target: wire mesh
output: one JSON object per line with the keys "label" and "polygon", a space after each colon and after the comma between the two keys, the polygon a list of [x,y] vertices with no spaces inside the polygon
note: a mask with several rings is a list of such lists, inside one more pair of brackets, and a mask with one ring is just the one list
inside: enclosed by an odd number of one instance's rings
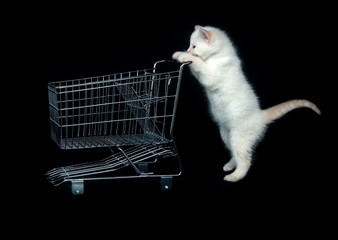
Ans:
{"label": "wire mesh", "polygon": [[63,149],[85,148],[130,145],[156,143],[165,143],[170,141],[170,133],[174,112],[175,100],[177,96],[179,74],[180,70],[165,72],[156,72],[155,68],[87,78],[57,82],[53,82],[48,84],[51,128],[51,138]]}

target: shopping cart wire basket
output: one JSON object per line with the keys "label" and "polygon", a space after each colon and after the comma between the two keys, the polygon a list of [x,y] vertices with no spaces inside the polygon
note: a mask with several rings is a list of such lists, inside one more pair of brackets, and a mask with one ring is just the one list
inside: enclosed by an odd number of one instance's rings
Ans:
{"label": "shopping cart wire basket", "polygon": [[[183,68],[191,62],[180,64],[173,61],[162,60],[155,63],[152,68],[115,74],[48,83],[48,89],[51,137],[61,149],[77,149],[107,147],[111,150],[111,154],[105,159],[56,168],[46,173],[48,181],[56,186],[70,180],[73,194],[82,194],[84,190],[84,181],[123,178],[152,177],[160,177],[162,189],[171,189],[172,177],[181,174],[182,169],[173,137],[173,129]],[[149,172],[149,163],[155,164],[162,161],[174,161],[178,162],[179,169],[173,173],[165,173],[161,170],[157,172]],[[132,174],[120,174],[118,170],[129,167],[134,170]]]}

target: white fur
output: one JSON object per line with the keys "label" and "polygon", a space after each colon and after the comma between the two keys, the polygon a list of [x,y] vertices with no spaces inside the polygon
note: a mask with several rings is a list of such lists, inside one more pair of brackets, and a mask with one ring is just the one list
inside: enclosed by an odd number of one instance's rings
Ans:
{"label": "white fur", "polygon": [[245,177],[251,165],[252,153],[254,147],[258,140],[262,137],[266,127],[266,122],[259,105],[258,99],[249,83],[247,81],[241,68],[241,62],[230,40],[224,32],[214,27],[204,27],[196,26],[194,31],[191,36],[190,46],[187,52],[175,52],[172,58],[180,62],[192,61],[190,68],[193,74],[204,87],[210,104],[210,110],[212,117],[219,127],[222,140],[230,151],[232,156],[231,160],[224,166],[224,171],[236,170],[232,173],[224,177],[224,180],[231,181],[237,181]]}

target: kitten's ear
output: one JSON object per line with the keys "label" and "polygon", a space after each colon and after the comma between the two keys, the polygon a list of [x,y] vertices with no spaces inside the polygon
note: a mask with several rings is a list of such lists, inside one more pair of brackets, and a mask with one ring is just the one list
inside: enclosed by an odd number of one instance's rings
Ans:
{"label": "kitten's ear", "polygon": [[195,25],[195,29],[198,30],[202,27],[198,25]]}
{"label": "kitten's ear", "polygon": [[200,35],[203,39],[209,43],[211,43],[213,39],[212,40],[213,36],[213,35],[211,31],[207,31],[207,30],[198,25],[196,25],[195,28],[197,30],[199,30]]}

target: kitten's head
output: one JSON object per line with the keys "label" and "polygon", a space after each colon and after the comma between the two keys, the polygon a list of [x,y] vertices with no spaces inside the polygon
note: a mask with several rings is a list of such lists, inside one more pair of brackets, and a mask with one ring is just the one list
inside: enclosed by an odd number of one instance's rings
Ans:
{"label": "kitten's head", "polygon": [[196,25],[195,30],[192,34],[190,40],[190,44],[189,48],[187,52],[202,59],[206,59],[211,56],[219,52],[226,47],[231,45],[230,41],[224,32],[214,27],[207,26],[203,27]]}

